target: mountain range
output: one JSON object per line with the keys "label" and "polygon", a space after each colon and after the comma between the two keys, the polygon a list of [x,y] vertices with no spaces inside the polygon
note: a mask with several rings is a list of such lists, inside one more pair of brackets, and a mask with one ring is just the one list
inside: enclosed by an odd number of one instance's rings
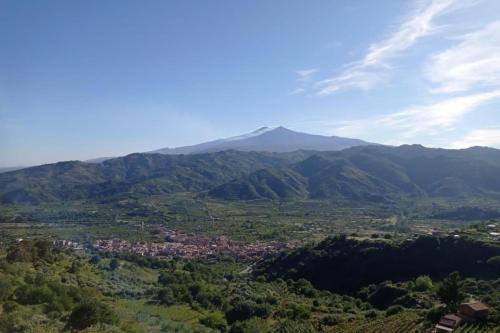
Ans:
{"label": "mountain range", "polygon": [[216,140],[195,145],[175,148],[164,148],[152,151],[150,153],[171,154],[190,154],[214,152],[227,150],[250,151],[285,152],[290,152],[298,150],[335,151],[352,147],[372,144],[363,140],[331,136],[326,136],[309,134],[295,131],[279,126],[281,127],[263,127],[250,133],[229,138]]}
{"label": "mountain range", "polygon": [[481,197],[500,198],[500,150],[478,147],[460,150],[434,149],[416,145],[407,145],[396,147],[369,145],[349,148],[339,151],[323,151],[301,150],[283,153],[227,150],[218,152],[185,155],[145,154],[137,153],[96,163],[73,161],[44,165],[0,174],[0,201],[4,203],[25,204],[36,204],[78,199],[106,201],[182,192],[191,192],[226,200],[243,200],[266,199],[281,200],[314,199],[342,200],[361,202],[391,202],[401,198],[438,197],[458,198],[462,197]]}
{"label": "mountain range", "polygon": [[[280,126],[281,127],[262,127],[252,132],[237,136],[207,142],[189,146],[185,146],[174,148],[163,148],[148,152],[171,155],[194,154],[225,151],[226,150],[249,151],[272,152],[290,152],[298,150],[335,151],[356,146],[373,144],[362,140],[332,136],[316,135],[294,131]],[[100,163],[117,157],[99,157],[84,161],[90,163]],[[26,167],[19,167],[0,167],[0,173],[21,169]]]}

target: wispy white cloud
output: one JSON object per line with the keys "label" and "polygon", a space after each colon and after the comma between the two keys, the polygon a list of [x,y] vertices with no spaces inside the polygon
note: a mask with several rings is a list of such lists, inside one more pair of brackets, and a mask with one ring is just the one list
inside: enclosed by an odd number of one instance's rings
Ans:
{"label": "wispy white cloud", "polygon": [[301,87],[299,88],[297,88],[290,92],[290,95],[294,95],[301,94],[307,91],[306,90],[306,89]]}
{"label": "wispy white cloud", "polygon": [[473,130],[468,133],[461,139],[451,144],[450,148],[460,149],[461,148],[466,148],[474,146],[483,146],[496,147],[500,148],[500,127],[495,128],[479,129]]}
{"label": "wispy white cloud", "polygon": [[363,58],[347,65],[344,68],[339,74],[327,79],[321,81],[317,83],[317,93],[320,95],[328,95],[342,89],[361,89],[365,90],[370,89],[381,83],[385,82],[388,78],[388,71],[391,67],[389,61],[416,43],[418,39],[431,34],[437,30],[432,21],[438,16],[450,10],[457,0],[428,0],[426,1],[420,1],[417,7],[403,22],[399,27],[385,39],[372,44]]}
{"label": "wispy white cloud", "polygon": [[368,131],[389,131],[399,138],[408,139],[416,137],[419,134],[434,135],[446,130],[453,130],[454,126],[467,114],[474,111],[480,106],[492,101],[496,99],[500,99],[500,90],[496,90],[491,92],[474,94],[466,96],[456,97],[451,98],[431,104],[411,106],[402,111],[368,119],[356,121],[347,121],[340,124],[336,129],[336,133],[342,135],[355,136]]}
{"label": "wispy white cloud", "polygon": [[403,111],[385,116],[379,119],[378,123],[383,126],[405,129],[405,136],[413,136],[418,133],[433,130],[451,129],[464,115],[475,110],[479,106],[495,99],[500,98],[500,89],[492,92],[475,94],[471,95],[451,98],[429,105],[412,106]]}
{"label": "wispy white cloud", "polygon": [[302,82],[311,80],[313,74],[314,74],[319,70],[315,69],[305,69],[303,70],[298,70],[296,71],[297,77],[298,75],[297,81],[302,81]]}
{"label": "wispy white cloud", "polygon": [[425,67],[425,71],[426,77],[436,86],[431,90],[435,93],[440,93],[461,92],[482,87],[493,86],[500,86],[500,20],[487,25],[479,30],[460,37],[461,42],[454,46],[444,51],[431,56],[430,62]]}
{"label": "wispy white cloud", "polygon": [[310,68],[312,69],[308,69],[296,70],[295,72],[297,76],[297,79],[296,79],[299,83],[299,87],[290,92],[290,95],[295,95],[304,93],[308,90],[306,89],[310,84],[310,82],[315,74],[319,71],[318,70],[314,68]]}

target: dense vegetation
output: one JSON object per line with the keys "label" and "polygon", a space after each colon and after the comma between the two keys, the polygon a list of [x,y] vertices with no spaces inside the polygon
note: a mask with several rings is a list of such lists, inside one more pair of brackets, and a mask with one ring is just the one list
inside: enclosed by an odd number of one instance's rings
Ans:
{"label": "dense vegetation", "polygon": [[445,238],[423,237],[399,243],[374,240],[360,241],[341,236],[326,239],[318,244],[300,248],[290,253],[284,253],[275,259],[270,260],[262,264],[259,271],[266,274],[271,278],[290,278],[294,279],[305,278],[318,288],[339,292],[344,292],[352,293],[363,287],[373,283],[380,283],[387,280],[402,281],[413,279],[421,275],[428,275],[433,278],[441,279],[453,271],[457,271],[464,276],[482,278],[497,278],[500,274],[500,270],[492,258],[500,256],[500,248],[499,244],[491,245],[469,239],[449,237]]}
{"label": "dense vegetation", "polygon": [[105,199],[144,196],[188,191],[197,192],[219,185],[232,179],[262,168],[289,163],[302,159],[305,153],[284,154],[226,151],[211,154],[189,155],[133,154],[124,157],[107,160],[101,163],[87,163],[76,161],[62,162],[34,167],[0,174],[0,198],[4,203],[27,204],[38,204],[44,202],[87,198],[100,200]]}
{"label": "dense vegetation", "polygon": [[259,198],[284,199],[308,197],[319,199],[330,198],[361,202],[380,202],[396,200],[401,197],[412,197],[433,196],[437,197],[498,196],[500,189],[500,181],[497,176],[500,171],[500,152],[494,149],[484,148],[473,148],[462,150],[429,149],[417,145],[396,147],[373,146],[357,147],[338,152],[318,153],[300,162],[288,166],[275,168],[271,170],[258,171],[220,186],[210,191],[211,195],[226,199],[255,199]]}
{"label": "dense vegetation", "polygon": [[[268,280],[262,275],[251,276],[241,273],[244,267],[230,258],[222,258],[215,262],[196,260],[144,258],[129,254],[114,257],[97,253],[79,254],[59,250],[43,239],[13,243],[4,252],[0,250],[0,332],[61,332],[75,330],[87,332],[280,332],[344,332],[348,333],[361,332],[427,332],[440,315],[449,311],[469,293],[491,306],[489,322],[469,327],[477,332],[493,332],[495,325],[500,324],[500,279],[490,280],[471,278],[464,279],[457,273],[452,273],[441,282],[426,275],[398,282],[393,281],[373,282],[347,295],[317,289],[305,278]],[[349,273],[339,269],[336,274],[344,279],[350,277]]]}
{"label": "dense vegetation", "polygon": [[346,200],[353,202],[385,202],[397,200],[403,197],[483,197],[498,198],[500,194],[500,151],[487,148],[473,148],[462,150],[431,149],[418,146],[387,147],[383,146],[366,146],[348,149],[338,152],[320,152],[268,153],[228,151],[195,155],[134,154],[97,163],[63,162],[24,169],[0,174],[0,198],[3,203],[34,204],[63,200],[86,199],[101,201],[135,198],[181,192],[204,193],[208,191],[211,196],[224,199],[298,199],[302,198]]}
{"label": "dense vegetation", "polygon": [[[488,321],[460,327],[461,332],[493,332],[500,324],[500,249],[498,238],[500,152],[494,149],[476,148],[455,151],[411,146],[393,147],[369,146],[334,152],[259,153],[230,151],[196,155],[135,154],[98,163],[64,162],[0,174],[0,332],[221,332],[242,333],[365,332],[429,332],[443,314],[455,312],[458,304],[471,296],[491,306]],[[258,263],[222,256],[192,259],[145,257],[129,253],[101,253],[88,249],[77,252],[54,247],[52,240],[71,240],[84,244],[97,239],[119,239],[131,241],[165,242],[165,232],[173,230],[202,237],[226,236],[231,241],[260,244],[282,244],[291,249],[281,253],[266,253]],[[439,238],[423,235],[452,235]]]}

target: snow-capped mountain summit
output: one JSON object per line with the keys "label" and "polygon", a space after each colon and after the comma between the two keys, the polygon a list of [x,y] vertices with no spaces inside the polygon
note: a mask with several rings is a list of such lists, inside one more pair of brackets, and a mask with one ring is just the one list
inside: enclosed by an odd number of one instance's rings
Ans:
{"label": "snow-capped mountain summit", "polygon": [[328,136],[316,135],[293,131],[280,126],[281,127],[263,127],[249,133],[233,137],[211,141],[195,145],[175,148],[164,148],[153,151],[151,153],[172,154],[187,154],[204,153],[220,151],[232,149],[243,151],[289,152],[302,149],[307,150],[332,151],[363,145],[370,145],[371,143],[362,140],[332,136]]}

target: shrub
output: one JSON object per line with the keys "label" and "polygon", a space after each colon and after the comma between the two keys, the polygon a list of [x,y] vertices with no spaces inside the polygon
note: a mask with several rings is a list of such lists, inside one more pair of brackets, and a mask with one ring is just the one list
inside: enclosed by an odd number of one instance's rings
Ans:
{"label": "shrub", "polygon": [[[371,310],[365,313],[365,318],[369,318],[371,319],[376,318],[378,314],[377,313],[375,310]],[[392,308],[390,307],[389,307],[388,310]]]}
{"label": "shrub", "polygon": [[227,322],[221,313],[211,313],[204,317],[204,318],[200,319],[200,323],[210,328],[218,330],[222,332],[225,332],[227,328]]}
{"label": "shrub", "polygon": [[487,264],[494,268],[494,269],[499,270],[500,270],[500,256],[495,256],[493,257],[492,257],[487,260]]}
{"label": "shrub", "polygon": [[425,291],[430,290],[433,288],[433,284],[432,280],[429,276],[425,275],[423,276],[419,276],[415,281],[415,290],[420,291]]}
{"label": "shrub", "polygon": [[256,282],[262,283],[266,282],[266,280],[265,276],[261,275],[260,275],[256,278]]}
{"label": "shrub", "polygon": [[386,316],[389,316],[394,315],[404,310],[404,308],[400,305],[393,305],[389,307],[388,307],[386,311]]}
{"label": "shrub", "polygon": [[446,310],[444,307],[434,307],[428,311],[426,315],[426,319],[431,322],[434,323],[438,322],[441,317],[445,314]]}
{"label": "shrub", "polygon": [[97,301],[91,301],[78,305],[71,313],[69,317],[67,325],[74,329],[81,330],[93,325],[98,324],[112,324],[117,322],[117,320],[110,308],[105,304],[101,302]]}
{"label": "shrub", "polygon": [[281,322],[276,325],[273,331],[273,332],[278,333],[315,333],[316,331],[313,326],[309,323],[299,322],[300,321],[286,320],[288,321]]}
{"label": "shrub", "polygon": [[8,301],[3,304],[3,311],[6,313],[14,312],[20,308],[20,305],[17,303],[13,301]]}
{"label": "shrub", "polygon": [[26,305],[32,305],[37,304],[48,303],[53,301],[55,296],[54,292],[44,285],[42,286],[24,285],[16,289],[15,293],[18,303]]}
{"label": "shrub", "polygon": [[0,301],[4,301],[10,298],[14,291],[12,285],[6,280],[4,280],[0,275]]}
{"label": "shrub", "polygon": [[120,265],[119,261],[115,258],[113,258],[110,262],[109,266],[112,271],[113,269],[113,271],[119,268],[120,266]]}
{"label": "shrub", "polygon": [[254,314],[254,308],[255,304],[251,302],[245,301],[239,301],[230,308],[225,314],[226,318],[229,323],[233,323],[237,321],[244,321],[250,319]]}
{"label": "shrub", "polygon": [[342,320],[339,316],[335,315],[328,315],[330,316],[326,316],[321,319],[321,324],[328,326],[331,326],[336,325],[342,322]]}
{"label": "shrub", "polygon": [[101,257],[98,255],[94,255],[89,259],[89,263],[95,265],[96,265],[101,261]]}
{"label": "shrub", "polygon": [[175,296],[170,288],[163,288],[158,291],[157,298],[159,301],[159,302],[168,306],[175,304],[176,302]]}
{"label": "shrub", "polygon": [[231,328],[230,333],[267,333],[269,332],[269,328],[267,325],[266,321],[260,318],[255,317],[243,322],[238,321],[234,323]]}
{"label": "shrub", "polygon": [[407,290],[391,284],[389,283],[384,283],[376,289],[373,293],[369,295],[368,300],[372,305],[380,309],[383,309],[393,304],[395,300],[407,294],[408,292]]}

